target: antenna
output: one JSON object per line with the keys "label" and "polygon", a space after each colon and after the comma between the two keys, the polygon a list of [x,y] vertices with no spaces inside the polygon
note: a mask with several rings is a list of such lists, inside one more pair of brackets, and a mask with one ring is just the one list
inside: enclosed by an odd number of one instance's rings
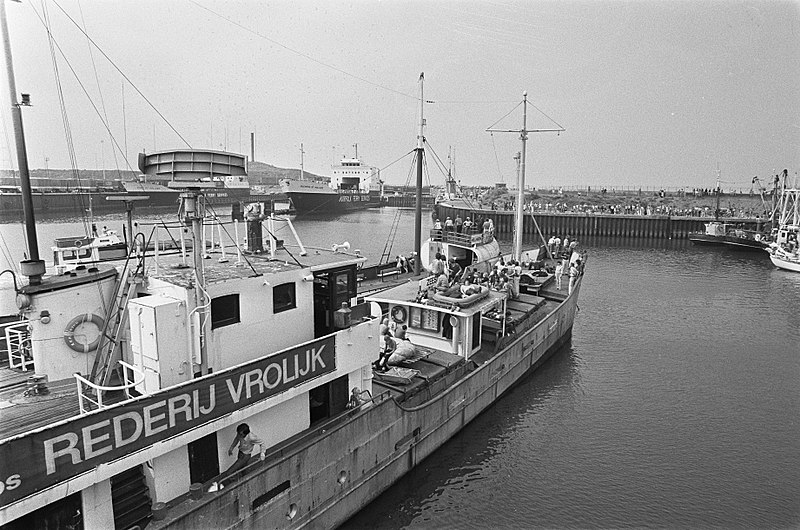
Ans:
{"label": "antenna", "polygon": [[518,133],[522,144],[522,148],[520,154],[520,170],[518,176],[518,188],[516,209],[515,216],[515,228],[513,258],[519,262],[521,255],[523,221],[522,210],[522,204],[524,199],[526,157],[526,143],[528,133],[551,132],[556,132],[558,133],[566,131],[562,126],[556,129],[527,129],[527,92],[523,92],[523,123],[521,129],[499,129],[487,128],[486,131],[491,133],[495,132]]}

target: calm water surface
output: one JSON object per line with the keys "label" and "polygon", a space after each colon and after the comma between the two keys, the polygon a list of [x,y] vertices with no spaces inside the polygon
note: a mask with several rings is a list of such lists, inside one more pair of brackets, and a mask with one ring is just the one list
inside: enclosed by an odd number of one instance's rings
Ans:
{"label": "calm water surface", "polygon": [[[600,240],[585,243],[590,253],[571,345],[512,390],[443,447],[344,526],[354,528],[795,528],[800,522],[800,275],[774,269],[765,254],[745,254],[694,247],[684,242],[650,242]],[[396,210],[385,209],[332,218],[295,221],[305,245],[326,247],[346,240],[376,261],[383,251]],[[40,223],[44,257],[53,237],[81,233],[75,220],[49,220]],[[393,254],[413,248],[413,212],[403,212]],[[2,253],[21,252],[21,233],[16,225],[0,225]],[[122,216],[101,219],[116,229]],[[288,230],[277,235],[290,241]]]}

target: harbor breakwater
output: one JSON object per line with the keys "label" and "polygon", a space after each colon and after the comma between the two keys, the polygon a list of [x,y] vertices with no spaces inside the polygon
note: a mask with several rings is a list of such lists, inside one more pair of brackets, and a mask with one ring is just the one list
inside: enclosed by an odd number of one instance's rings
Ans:
{"label": "harbor breakwater", "polygon": [[[536,224],[545,237],[552,235],[624,237],[658,239],[686,239],[693,232],[704,231],[706,224],[714,218],[661,215],[638,215],[590,213],[525,212],[523,226],[523,234],[537,234]],[[496,235],[509,235],[513,233],[515,222],[513,211],[477,209],[469,209],[440,203],[435,206],[433,215],[444,222],[447,217],[464,219],[469,217],[478,223],[487,218],[493,220]],[[765,223],[753,218],[732,218],[726,217],[724,222],[738,224],[747,229],[756,229],[763,228]]]}

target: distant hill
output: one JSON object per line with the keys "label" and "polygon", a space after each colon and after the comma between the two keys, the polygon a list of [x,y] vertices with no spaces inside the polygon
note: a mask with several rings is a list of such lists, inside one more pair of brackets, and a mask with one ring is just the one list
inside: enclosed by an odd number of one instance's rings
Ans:
{"label": "distant hill", "polygon": [[[299,179],[300,173],[300,169],[281,168],[262,162],[250,162],[248,168],[248,177],[251,184],[264,185],[276,185],[280,179]],[[310,180],[315,180],[325,182],[329,182],[330,178],[321,176],[305,171],[304,178]]]}

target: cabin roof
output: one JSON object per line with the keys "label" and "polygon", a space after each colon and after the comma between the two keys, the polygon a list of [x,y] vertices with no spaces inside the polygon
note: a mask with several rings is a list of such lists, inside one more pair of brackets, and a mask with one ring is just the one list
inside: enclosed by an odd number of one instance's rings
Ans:
{"label": "cabin roof", "polygon": [[[219,263],[220,253],[211,254],[211,258],[204,261],[204,273],[206,282],[210,284],[261,275],[266,276],[294,270],[307,270],[313,272],[363,263],[367,258],[350,253],[334,252],[329,249],[313,248],[306,247],[307,254],[301,257],[299,247],[286,245],[277,250],[275,258],[271,258],[268,250],[259,255],[253,254],[242,255],[242,265],[236,266],[237,257],[235,253],[227,255],[228,263]],[[189,267],[182,267],[183,261],[179,254],[161,255],[159,257],[159,267],[156,273],[151,266],[148,275],[186,288],[194,282],[193,268]],[[191,254],[185,262],[191,264]]]}

